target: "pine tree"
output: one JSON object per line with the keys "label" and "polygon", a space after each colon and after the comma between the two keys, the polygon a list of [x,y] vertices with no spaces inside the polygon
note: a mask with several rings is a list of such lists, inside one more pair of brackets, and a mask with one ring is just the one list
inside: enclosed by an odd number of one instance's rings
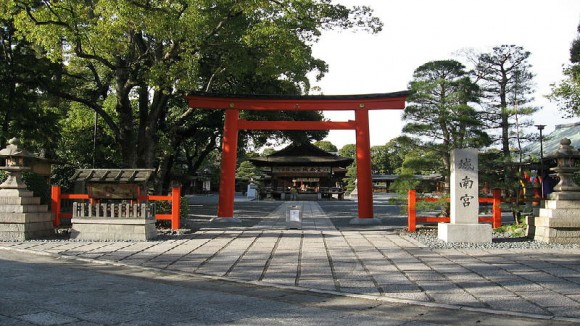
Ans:
{"label": "pine tree", "polygon": [[418,137],[422,142],[426,151],[432,153],[441,158],[441,173],[448,178],[450,171],[450,150],[457,148],[474,147],[478,148],[487,145],[489,139],[486,133],[481,131],[482,126],[479,114],[471,104],[479,101],[479,89],[469,76],[463,65],[455,60],[444,60],[428,62],[417,68],[410,83],[410,88],[413,93],[409,98],[409,104],[404,112],[403,119],[407,122],[403,129],[405,133]]}
{"label": "pine tree", "polygon": [[489,129],[499,130],[499,135],[493,140],[500,141],[504,159],[511,160],[511,144],[515,140],[517,147],[521,150],[521,140],[527,137],[523,133],[524,128],[533,125],[532,120],[526,119],[539,109],[528,106],[533,99],[533,75],[531,71],[531,65],[528,60],[530,53],[521,47],[513,45],[502,45],[494,48],[492,52],[480,54],[477,60],[474,73],[483,92],[483,99],[482,103],[486,112],[484,118]]}

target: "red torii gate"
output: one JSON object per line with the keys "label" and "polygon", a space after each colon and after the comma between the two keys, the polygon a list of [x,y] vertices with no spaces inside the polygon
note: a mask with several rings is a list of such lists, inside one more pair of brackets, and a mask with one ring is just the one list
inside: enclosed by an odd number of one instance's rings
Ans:
{"label": "red torii gate", "polygon": [[[352,219],[351,224],[369,224],[379,222],[374,218],[373,209],[369,125],[369,110],[404,109],[408,91],[389,93],[354,95],[315,96],[236,95],[219,95],[204,93],[195,93],[185,97],[190,108],[211,109],[225,109],[225,119],[222,143],[221,174],[217,217],[218,221],[240,221],[233,217],[235,189],[235,177],[237,154],[238,130],[356,130],[356,147],[358,206],[358,219]],[[239,110],[275,111],[288,110],[314,111],[335,110],[353,110],[355,114],[355,120],[335,122],[331,121],[254,121],[239,119]]]}

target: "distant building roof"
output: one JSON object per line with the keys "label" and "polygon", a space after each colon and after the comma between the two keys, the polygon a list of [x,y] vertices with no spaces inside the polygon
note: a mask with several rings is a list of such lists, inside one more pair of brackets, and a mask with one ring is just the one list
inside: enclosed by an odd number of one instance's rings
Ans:
{"label": "distant building roof", "polygon": [[[563,138],[567,138],[571,140],[571,145],[575,148],[580,148],[580,122],[575,123],[556,125],[555,130],[551,133],[547,135],[543,135],[543,155],[546,156],[550,155],[558,149],[560,145],[560,140]],[[521,150],[526,153],[535,155],[539,157],[540,155],[540,141],[538,141],[528,145]]]}
{"label": "distant building roof", "polygon": [[307,166],[319,165],[345,167],[349,165],[353,162],[353,159],[335,155],[325,151],[310,143],[301,143],[297,144],[293,143],[283,149],[265,157],[258,157],[249,159],[253,164],[260,167],[267,166],[298,166],[302,165]]}

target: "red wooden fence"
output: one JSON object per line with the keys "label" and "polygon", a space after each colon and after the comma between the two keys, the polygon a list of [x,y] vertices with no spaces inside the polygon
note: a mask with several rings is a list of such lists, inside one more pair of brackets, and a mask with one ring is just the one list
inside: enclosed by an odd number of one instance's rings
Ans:
{"label": "red wooden fence", "polygon": [[[416,202],[419,201],[435,202],[440,199],[434,198],[416,198],[416,191],[411,188],[408,192],[408,231],[415,232],[417,223],[446,223],[450,222],[450,217],[416,216]],[[493,197],[491,198],[483,197],[478,199],[480,203],[492,203],[492,216],[479,216],[479,222],[491,222],[493,228],[497,228],[501,226],[501,189],[495,189],[492,191]]]}
{"label": "red wooden fence", "polygon": [[[171,214],[155,214],[155,220],[171,220],[171,229],[175,230],[179,229],[180,223],[180,199],[181,201],[180,187],[173,187],[171,192],[168,196],[153,195],[139,196],[137,201],[167,201],[171,202]],[[87,194],[62,194],[60,186],[52,186],[51,193],[51,209],[53,216],[53,225],[56,227],[61,225],[61,218],[72,218],[72,213],[61,213],[61,200],[65,199],[70,200],[88,200],[92,203],[93,199]]]}

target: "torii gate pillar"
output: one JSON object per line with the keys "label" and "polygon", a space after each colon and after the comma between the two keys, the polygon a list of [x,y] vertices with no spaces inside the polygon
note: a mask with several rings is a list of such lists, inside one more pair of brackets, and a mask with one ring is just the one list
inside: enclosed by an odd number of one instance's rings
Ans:
{"label": "torii gate pillar", "polygon": [[357,173],[358,210],[358,218],[351,219],[350,224],[377,224],[381,221],[374,218],[373,209],[372,179],[371,168],[370,145],[369,122],[369,111],[361,108],[355,111],[356,129],[356,151]]}
{"label": "torii gate pillar", "polygon": [[222,139],[222,151],[221,166],[220,187],[217,217],[212,221],[219,222],[241,222],[241,220],[233,216],[235,192],[235,176],[237,156],[239,111],[236,109],[226,109],[224,127],[224,133]]}

